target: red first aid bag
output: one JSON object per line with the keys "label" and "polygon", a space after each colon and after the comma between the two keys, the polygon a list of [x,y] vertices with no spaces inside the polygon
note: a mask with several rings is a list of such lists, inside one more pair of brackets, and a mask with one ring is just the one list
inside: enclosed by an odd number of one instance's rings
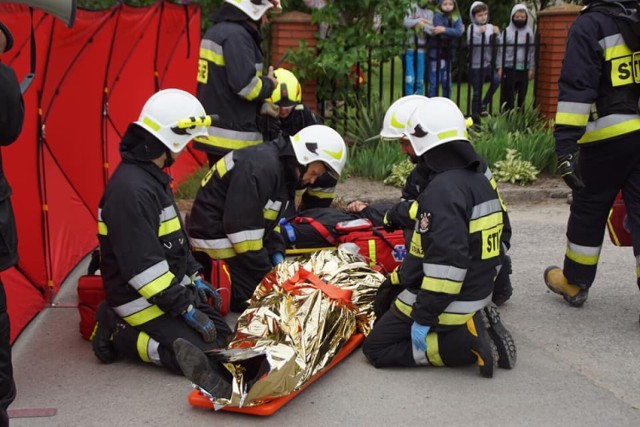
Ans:
{"label": "red first aid bag", "polygon": [[612,208],[611,208],[607,222],[607,227],[612,243],[617,246],[632,246],[632,240],[628,224],[627,211],[621,192],[619,192],[614,201]]}
{"label": "red first aid bag", "polygon": [[98,305],[105,299],[105,295],[103,285],[102,276],[98,275],[84,275],[79,278],[77,287],[78,297],[78,308],[80,316],[80,332],[83,338],[89,340],[93,331],[96,322],[95,317]]}
{"label": "red first aid bag", "polygon": [[216,259],[211,259],[211,272],[210,283],[219,293],[222,299],[222,304],[220,310],[220,314],[224,316],[228,313],[230,308],[231,288],[231,280],[229,268],[225,261]]}
{"label": "red first aid bag", "polygon": [[353,243],[357,245],[359,249],[359,254],[366,258],[373,269],[377,265],[383,268],[383,273],[388,273],[394,270],[405,258],[407,251],[405,243],[404,234],[402,230],[396,230],[392,232],[387,232],[381,227],[372,227],[367,230],[352,231],[339,237],[340,243]]}

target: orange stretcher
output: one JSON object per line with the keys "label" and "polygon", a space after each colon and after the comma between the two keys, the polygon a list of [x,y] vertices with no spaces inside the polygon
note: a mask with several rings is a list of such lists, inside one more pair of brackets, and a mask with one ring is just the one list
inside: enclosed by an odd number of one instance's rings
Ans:
{"label": "orange stretcher", "polygon": [[[306,383],[299,389],[287,395],[276,398],[260,405],[244,408],[229,406],[224,407],[220,410],[224,411],[240,413],[259,416],[270,416],[276,412],[310,385],[344,359],[358,347],[364,341],[364,334],[358,333],[352,336],[345,344],[341,350],[325,368],[316,374]],[[213,409],[213,403],[198,390],[193,390],[188,397],[189,404],[195,407],[199,407],[209,409]]]}

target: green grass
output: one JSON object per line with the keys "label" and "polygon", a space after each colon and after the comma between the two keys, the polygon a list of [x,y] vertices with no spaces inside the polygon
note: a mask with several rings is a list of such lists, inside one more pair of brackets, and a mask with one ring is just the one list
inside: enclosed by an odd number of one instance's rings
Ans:
{"label": "green grass", "polygon": [[195,198],[195,195],[200,187],[202,180],[206,174],[209,170],[209,166],[205,165],[196,170],[190,177],[186,179],[179,185],[174,194],[176,199],[191,199]]}

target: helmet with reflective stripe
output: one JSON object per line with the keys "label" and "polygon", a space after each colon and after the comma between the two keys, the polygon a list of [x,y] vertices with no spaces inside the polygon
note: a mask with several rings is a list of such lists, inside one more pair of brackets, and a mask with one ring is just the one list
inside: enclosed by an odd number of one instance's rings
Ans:
{"label": "helmet with reflective stripe", "polygon": [[281,8],[279,0],[225,0],[225,2],[231,4],[239,9],[247,15],[253,20],[256,21],[260,20],[263,15],[270,9],[274,7],[279,9]]}
{"label": "helmet with reflective stripe", "polygon": [[279,68],[274,71],[274,75],[278,82],[278,83],[271,96],[266,101],[279,105],[283,107],[298,105],[302,100],[302,91],[300,83],[294,74],[288,70],[283,68]]}
{"label": "helmet with reflective stripe", "polygon": [[410,115],[415,109],[419,105],[429,98],[421,95],[408,95],[397,100],[387,109],[383,121],[383,126],[379,136],[384,139],[395,140],[400,139],[404,135],[406,123]]}
{"label": "helmet with reflective stripe", "polygon": [[185,128],[177,125],[179,120],[194,118],[201,118],[205,116],[205,111],[199,100],[188,92],[178,89],[165,89],[156,93],[147,100],[142,109],[139,119],[135,123],[150,133],[165,145],[168,149],[175,153],[180,152],[195,136],[207,136],[207,128],[202,125],[196,125]]}
{"label": "helmet with reflective stripe", "polygon": [[328,168],[329,172],[337,178],[340,176],[346,162],[347,154],[346,144],[340,134],[328,126],[322,125],[312,125],[302,129],[296,134],[290,138],[296,158],[299,164],[306,166],[315,161],[322,161]]}
{"label": "helmet with reflective stripe", "polygon": [[462,113],[456,104],[448,98],[440,97],[435,97],[427,100],[416,108],[410,116],[406,126],[405,135],[409,140],[417,156],[422,155],[435,147],[451,141],[462,140],[469,141],[467,131],[466,120]]}

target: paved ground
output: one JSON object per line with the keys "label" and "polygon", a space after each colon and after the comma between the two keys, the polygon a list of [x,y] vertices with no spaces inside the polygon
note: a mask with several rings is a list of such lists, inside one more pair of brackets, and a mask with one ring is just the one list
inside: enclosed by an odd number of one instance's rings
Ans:
{"label": "paved ground", "polygon": [[85,264],[69,278],[53,307],[46,309],[30,324],[14,345],[15,372],[19,395],[11,410],[53,408],[57,413],[49,417],[12,419],[11,426],[100,426],[251,425],[258,422],[265,426],[299,425],[406,425],[410,424],[504,426],[640,426],[640,326],[638,322],[640,300],[635,282],[634,259],[630,248],[616,248],[607,241],[602,253],[599,275],[586,306],[580,309],[569,307],[557,296],[548,292],[541,279],[545,266],[561,262],[565,244],[564,231],[569,207],[563,198],[533,204],[514,202],[511,207],[511,218],[514,229],[512,252],[515,295],[501,310],[503,319],[514,335],[519,351],[518,365],[511,371],[499,370],[492,380],[481,378],[475,367],[458,369],[428,368],[375,370],[358,350],[274,415],[266,419],[221,412],[206,411],[189,407],[186,398],[191,389],[188,381],[153,367],[124,362],[104,366],[94,358],[89,343],[81,339],[78,329],[79,317],[75,308],[75,283]]}

